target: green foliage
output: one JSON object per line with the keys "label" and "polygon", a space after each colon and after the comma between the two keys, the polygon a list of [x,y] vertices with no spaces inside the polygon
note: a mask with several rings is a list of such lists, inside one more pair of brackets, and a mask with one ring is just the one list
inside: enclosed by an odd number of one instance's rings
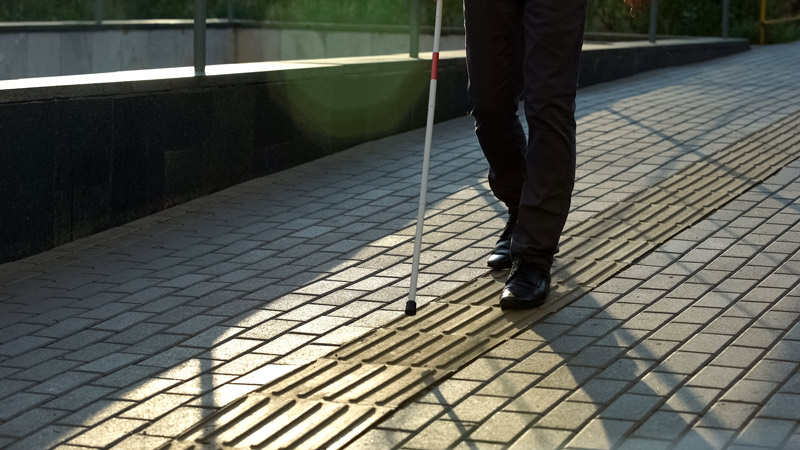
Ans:
{"label": "green foliage", "polygon": [[[722,36],[722,0],[658,0],[658,34],[684,36]],[[621,0],[590,0],[587,16],[587,31],[648,33],[649,27],[649,11],[644,11],[635,17],[630,17],[629,10]],[[729,32],[731,36],[747,38],[753,42],[758,42],[761,0],[730,0]],[[788,24],[772,25],[767,26],[767,42],[771,43],[792,41],[800,39],[800,21]],[[800,0],[767,0],[767,19],[797,16],[800,12]]]}
{"label": "green foliage", "polygon": [[[409,20],[409,0],[234,0],[234,17],[241,19],[277,21],[405,25]],[[658,33],[669,35],[720,36],[721,30],[722,0],[659,0],[659,14]],[[0,21],[94,20],[96,0],[0,0]],[[103,17],[107,20],[167,18],[172,19],[193,17],[194,0],[103,0]],[[633,18],[622,0],[589,0],[586,30],[606,32],[647,33],[649,25],[649,12],[645,11]],[[744,37],[758,43],[761,0],[731,0],[730,33],[736,37]],[[800,22],[767,26],[767,42],[782,42],[800,39]],[[800,0],[767,0],[767,18],[779,18],[800,15]],[[462,0],[444,0],[444,25],[454,27],[463,26]],[[227,17],[227,0],[208,0],[209,17]],[[433,25],[435,3],[430,0],[421,0],[423,25]]]}

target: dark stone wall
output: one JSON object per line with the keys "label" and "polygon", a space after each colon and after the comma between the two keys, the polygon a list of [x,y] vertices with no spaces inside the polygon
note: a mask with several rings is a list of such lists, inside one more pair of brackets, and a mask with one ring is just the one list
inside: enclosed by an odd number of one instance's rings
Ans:
{"label": "dark stone wall", "polygon": [[[352,63],[315,68],[210,77],[35,88],[0,92],[0,263],[16,260],[256,177],[273,173],[374,139],[425,126],[430,62],[419,60],[368,62],[361,59]],[[584,52],[580,85],[585,86],[654,68],[692,62],[749,48],[745,42],[704,46],[667,46]],[[441,60],[436,115],[437,122],[466,114],[469,108],[466,93],[467,76],[463,57],[449,57]]]}

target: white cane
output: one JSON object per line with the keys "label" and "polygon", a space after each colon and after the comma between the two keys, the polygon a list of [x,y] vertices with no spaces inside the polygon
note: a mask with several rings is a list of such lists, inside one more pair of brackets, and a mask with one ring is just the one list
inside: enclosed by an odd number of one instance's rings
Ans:
{"label": "white cane", "polygon": [[410,282],[410,293],[405,309],[405,315],[412,316],[416,314],[416,305],[415,301],[419,268],[422,236],[423,232],[429,165],[434,118],[439,56],[439,45],[441,30],[442,6],[443,0],[437,0],[436,9],[432,63],[426,131],[425,140],[418,214],[413,254],[412,267]]}

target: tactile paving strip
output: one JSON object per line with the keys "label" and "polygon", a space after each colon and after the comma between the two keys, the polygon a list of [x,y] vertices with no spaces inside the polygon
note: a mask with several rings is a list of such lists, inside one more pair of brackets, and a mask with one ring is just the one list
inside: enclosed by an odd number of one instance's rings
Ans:
{"label": "tactile paving strip", "polygon": [[740,142],[699,160],[672,176],[581,223],[564,230],[559,257],[552,271],[553,286],[547,304],[537,310],[502,312],[497,300],[502,285],[488,276],[469,283],[444,297],[420,308],[416,317],[403,317],[367,336],[343,346],[333,353],[287,374],[242,398],[199,423],[166,447],[186,449],[233,448],[273,449],[340,448],[405,402],[430,388],[490,349],[520,333],[549,313],[556,311],[626,268],[636,260],[757,184],[800,155],[800,115],[796,115],[768,127]]}

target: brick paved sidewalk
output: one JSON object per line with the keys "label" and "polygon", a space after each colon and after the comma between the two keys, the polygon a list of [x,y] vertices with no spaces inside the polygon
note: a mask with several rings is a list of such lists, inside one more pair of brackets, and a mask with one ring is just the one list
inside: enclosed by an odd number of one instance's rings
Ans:
{"label": "brick paved sidewalk", "polygon": [[795,162],[762,184],[681,234],[616,277],[465,367],[431,392],[395,414],[347,448],[462,449],[622,449],[626,450],[800,448],[800,225],[800,160]]}
{"label": "brick paved sidewalk", "polygon": [[[275,175],[253,181],[0,268],[0,448],[153,448],[165,444],[202,418],[292,369],[314,360],[400,316],[407,291],[422,131],[381,140]],[[590,448],[601,431],[612,441],[628,431],[650,441],[659,426],[692,428],[685,439],[712,439],[706,430],[768,423],[779,446],[797,426],[797,417],[776,417],[797,392],[792,332],[783,336],[797,320],[797,302],[783,295],[792,287],[784,275],[796,276],[796,226],[788,206],[777,207],[755,191],[737,202],[740,219],[725,210],[710,218],[708,233],[685,234],[593,294],[534,328],[539,334],[492,351],[480,364],[492,363],[483,376],[496,378],[493,387],[482,387],[469,367],[441,386],[443,394],[453,384],[459,396],[472,391],[456,414],[469,410],[469,419],[453,421],[452,410],[431,402],[435,392],[411,406],[429,412],[395,416],[354,445],[383,437],[408,448],[433,448],[439,441],[424,438],[454,436],[435,427],[444,427],[487,449],[502,443],[530,448],[525,440],[541,435]],[[742,138],[800,110],[799,44],[769,47],[703,64],[653,72],[579,91],[579,167],[571,223],[581,221]],[[436,126],[419,303],[423,304],[485,273],[484,259],[504,221],[502,209],[487,190],[486,167],[471,131],[471,121],[467,117]],[[711,323],[686,321],[685,308],[724,307],[690,304],[718,284],[748,292],[754,284],[729,282],[742,278],[768,289],[770,304],[734,315],[723,312]],[[761,267],[759,246],[773,245],[750,236],[777,236],[777,230],[787,236],[779,254],[787,261],[778,272],[712,266],[724,251],[751,251],[739,265]],[[711,370],[689,378],[704,362],[694,355],[713,354],[722,345],[719,329],[735,333],[747,327],[758,330],[738,337],[726,358],[736,364],[710,364]],[[549,397],[530,390],[538,409],[507,407],[540,377],[540,383],[557,374],[574,375],[571,386],[547,386]],[[768,359],[784,360],[782,380],[755,378],[746,370],[776,341]],[[630,317],[638,324],[614,345],[601,345],[623,333],[585,334]],[[544,414],[557,413],[572,417],[572,426],[524,428]],[[696,364],[689,373],[651,356],[678,353],[677,367]],[[598,375],[600,367],[585,360],[615,367],[626,379]],[[641,392],[672,379],[676,391]],[[711,278],[692,279],[712,257]],[[797,175],[795,167],[777,178],[790,187]],[[731,388],[723,395],[707,383],[727,380]],[[781,227],[759,228],[765,219],[774,216]],[[524,356],[530,374],[510,366]],[[628,419],[637,412],[650,418],[640,426]],[[696,316],[711,321],[716,315],[702,309]],[[651,377],[633,386],[632,374]],[[723,412],[709,416],[699,403]],[[711,236],[735,228],[744,234]],[[774,190],[788,200],[794,189]],[[736,442],[751,445],[747,432]],[[601,383],[580,396],[597,379]],[[509,414],[490,413],[505,407]]]}

